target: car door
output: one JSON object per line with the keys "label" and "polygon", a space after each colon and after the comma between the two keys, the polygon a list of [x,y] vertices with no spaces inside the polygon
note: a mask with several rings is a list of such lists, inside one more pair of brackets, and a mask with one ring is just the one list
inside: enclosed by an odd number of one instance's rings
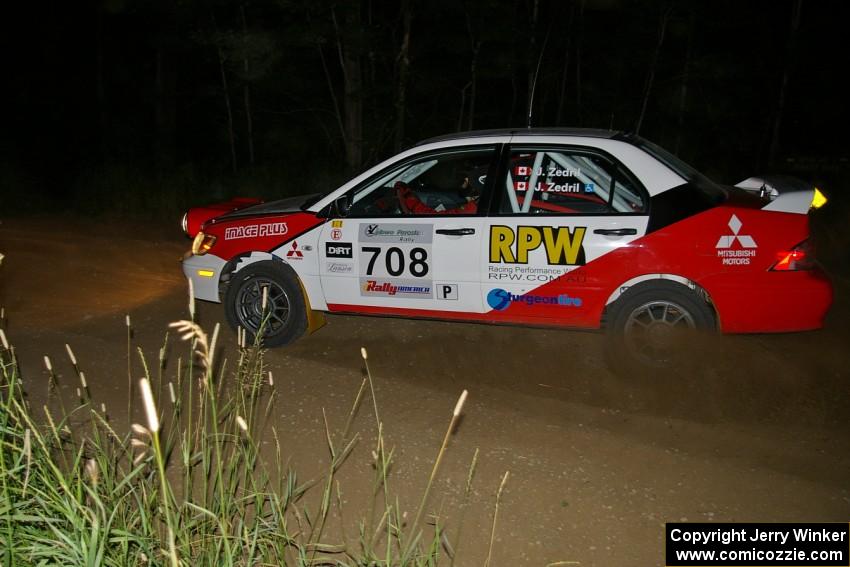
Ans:
{"label": "car door", "polygon": [[543,145],[513,145],[496,183],[494,209],[489,219],[488,233],[482,244],[482,298],[491,320],[514,322],[540,322],[579,326],[594,326],[608,293],[598,273],[591,268],[594,262],[620,247],[627,246],[645,234],[648,220],[648,197],[640,183],[613,157],[591,147]]}
{"label": "car door", "polygon": [[486,222],[482,212],[477,210],[477,202],[492,178],[491,171],[495,171],[496,145],[487,145],[434,151],[412,157],[377,174],[347,194],[349,206],[347,214],[325,224],[320,237],[320,278],[329,311],[338,311],[455,318],[483,312],[479,271],[482,238],[486,238]]}

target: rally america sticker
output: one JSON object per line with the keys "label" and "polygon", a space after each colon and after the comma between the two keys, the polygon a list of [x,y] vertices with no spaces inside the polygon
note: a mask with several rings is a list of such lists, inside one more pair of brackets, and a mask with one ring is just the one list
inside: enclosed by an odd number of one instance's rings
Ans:
{"label": "rally america sticker", "polygon": [[226,228],[224,235],[225,240],[256,237],[277,236],[285,235],[288,231],[286,222],[277,222],[275,223],[256,224],[230,227]]}
{"label": "rally america sticker", "polygon": [[396,297],[403,298],[432,299],[432,287],[430,282],[424,282],[415,280],[395,279],[391,280],[364,277],[359,278],[361,296]]}

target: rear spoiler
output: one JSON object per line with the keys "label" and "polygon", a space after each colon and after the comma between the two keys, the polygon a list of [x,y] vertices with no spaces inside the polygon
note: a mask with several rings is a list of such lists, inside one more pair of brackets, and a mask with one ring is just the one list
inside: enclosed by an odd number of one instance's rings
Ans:
{"label": "rear spoiler", "polygon": [[827,202],[826,198],[818,188],[807,182],[794,177],[781,175],[768,175],[764,176],[755,176],[745,179],[734,186],[757,194],[769,202],[762,209],[771,211],[805,214],[810,210],[819,208]]}

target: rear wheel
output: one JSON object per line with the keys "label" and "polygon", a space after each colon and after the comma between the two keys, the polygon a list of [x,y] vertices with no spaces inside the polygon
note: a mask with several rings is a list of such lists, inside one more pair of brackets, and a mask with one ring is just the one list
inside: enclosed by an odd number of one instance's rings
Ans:
{"label": "rear wheel", "polygon": [[682,284],[663,280],[640,283],[625,291],[610,308],[607,329],[606,359],[614,371],[620,374],[649,373],[687,370],[698,359],[693,355],[700,351],[701,334],[715,330],[716,324],[713,309],[702,297]]}
{"label": "rear wheel", "polygon": [[[244,268],[233,275],[225,294],[225,311],[228,322],[234,330],[240,327],[246,330],[248,338],[252,342],[261,328],[263,343],[267,346],[278,346],[292,343],[303,335],[307,327],[306,309],[300,285],[294,272],[287,266],[277,263],[264,262]],[[265,307],[262,300],[265,295]]]}

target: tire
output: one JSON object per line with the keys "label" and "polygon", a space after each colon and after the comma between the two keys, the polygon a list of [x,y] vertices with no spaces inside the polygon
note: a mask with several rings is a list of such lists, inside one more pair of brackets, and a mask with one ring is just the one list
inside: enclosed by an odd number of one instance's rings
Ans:
{"label": "tire", "polygon": [[260,262],[244,268],[232,276],[224,297],[226,318],[230,326],[235,330],[240,327],[246,330],[248,340],[253,342],[260,327],[264,314],[262,307],[263,287],[268,289],[268,299],[265,314],[268,318],[262,334],[263,345],[271,347],[290,344],[302,336],[307,328],[307,316],[304,298],[300,284],[294,271],[285,264],[274,262]]}
{"label": "tire", "polygon": [[650,375],[687,371],[700,361],[698,355],[705,344],[705,335],[716,330],[716,319],[713,309],[703,298],[686,286],[667,280],[655,280],[638,284],[627,289],[609,308],[606,330],[607,338],[605,352],[609,367],[616,373],[623,376]]}

